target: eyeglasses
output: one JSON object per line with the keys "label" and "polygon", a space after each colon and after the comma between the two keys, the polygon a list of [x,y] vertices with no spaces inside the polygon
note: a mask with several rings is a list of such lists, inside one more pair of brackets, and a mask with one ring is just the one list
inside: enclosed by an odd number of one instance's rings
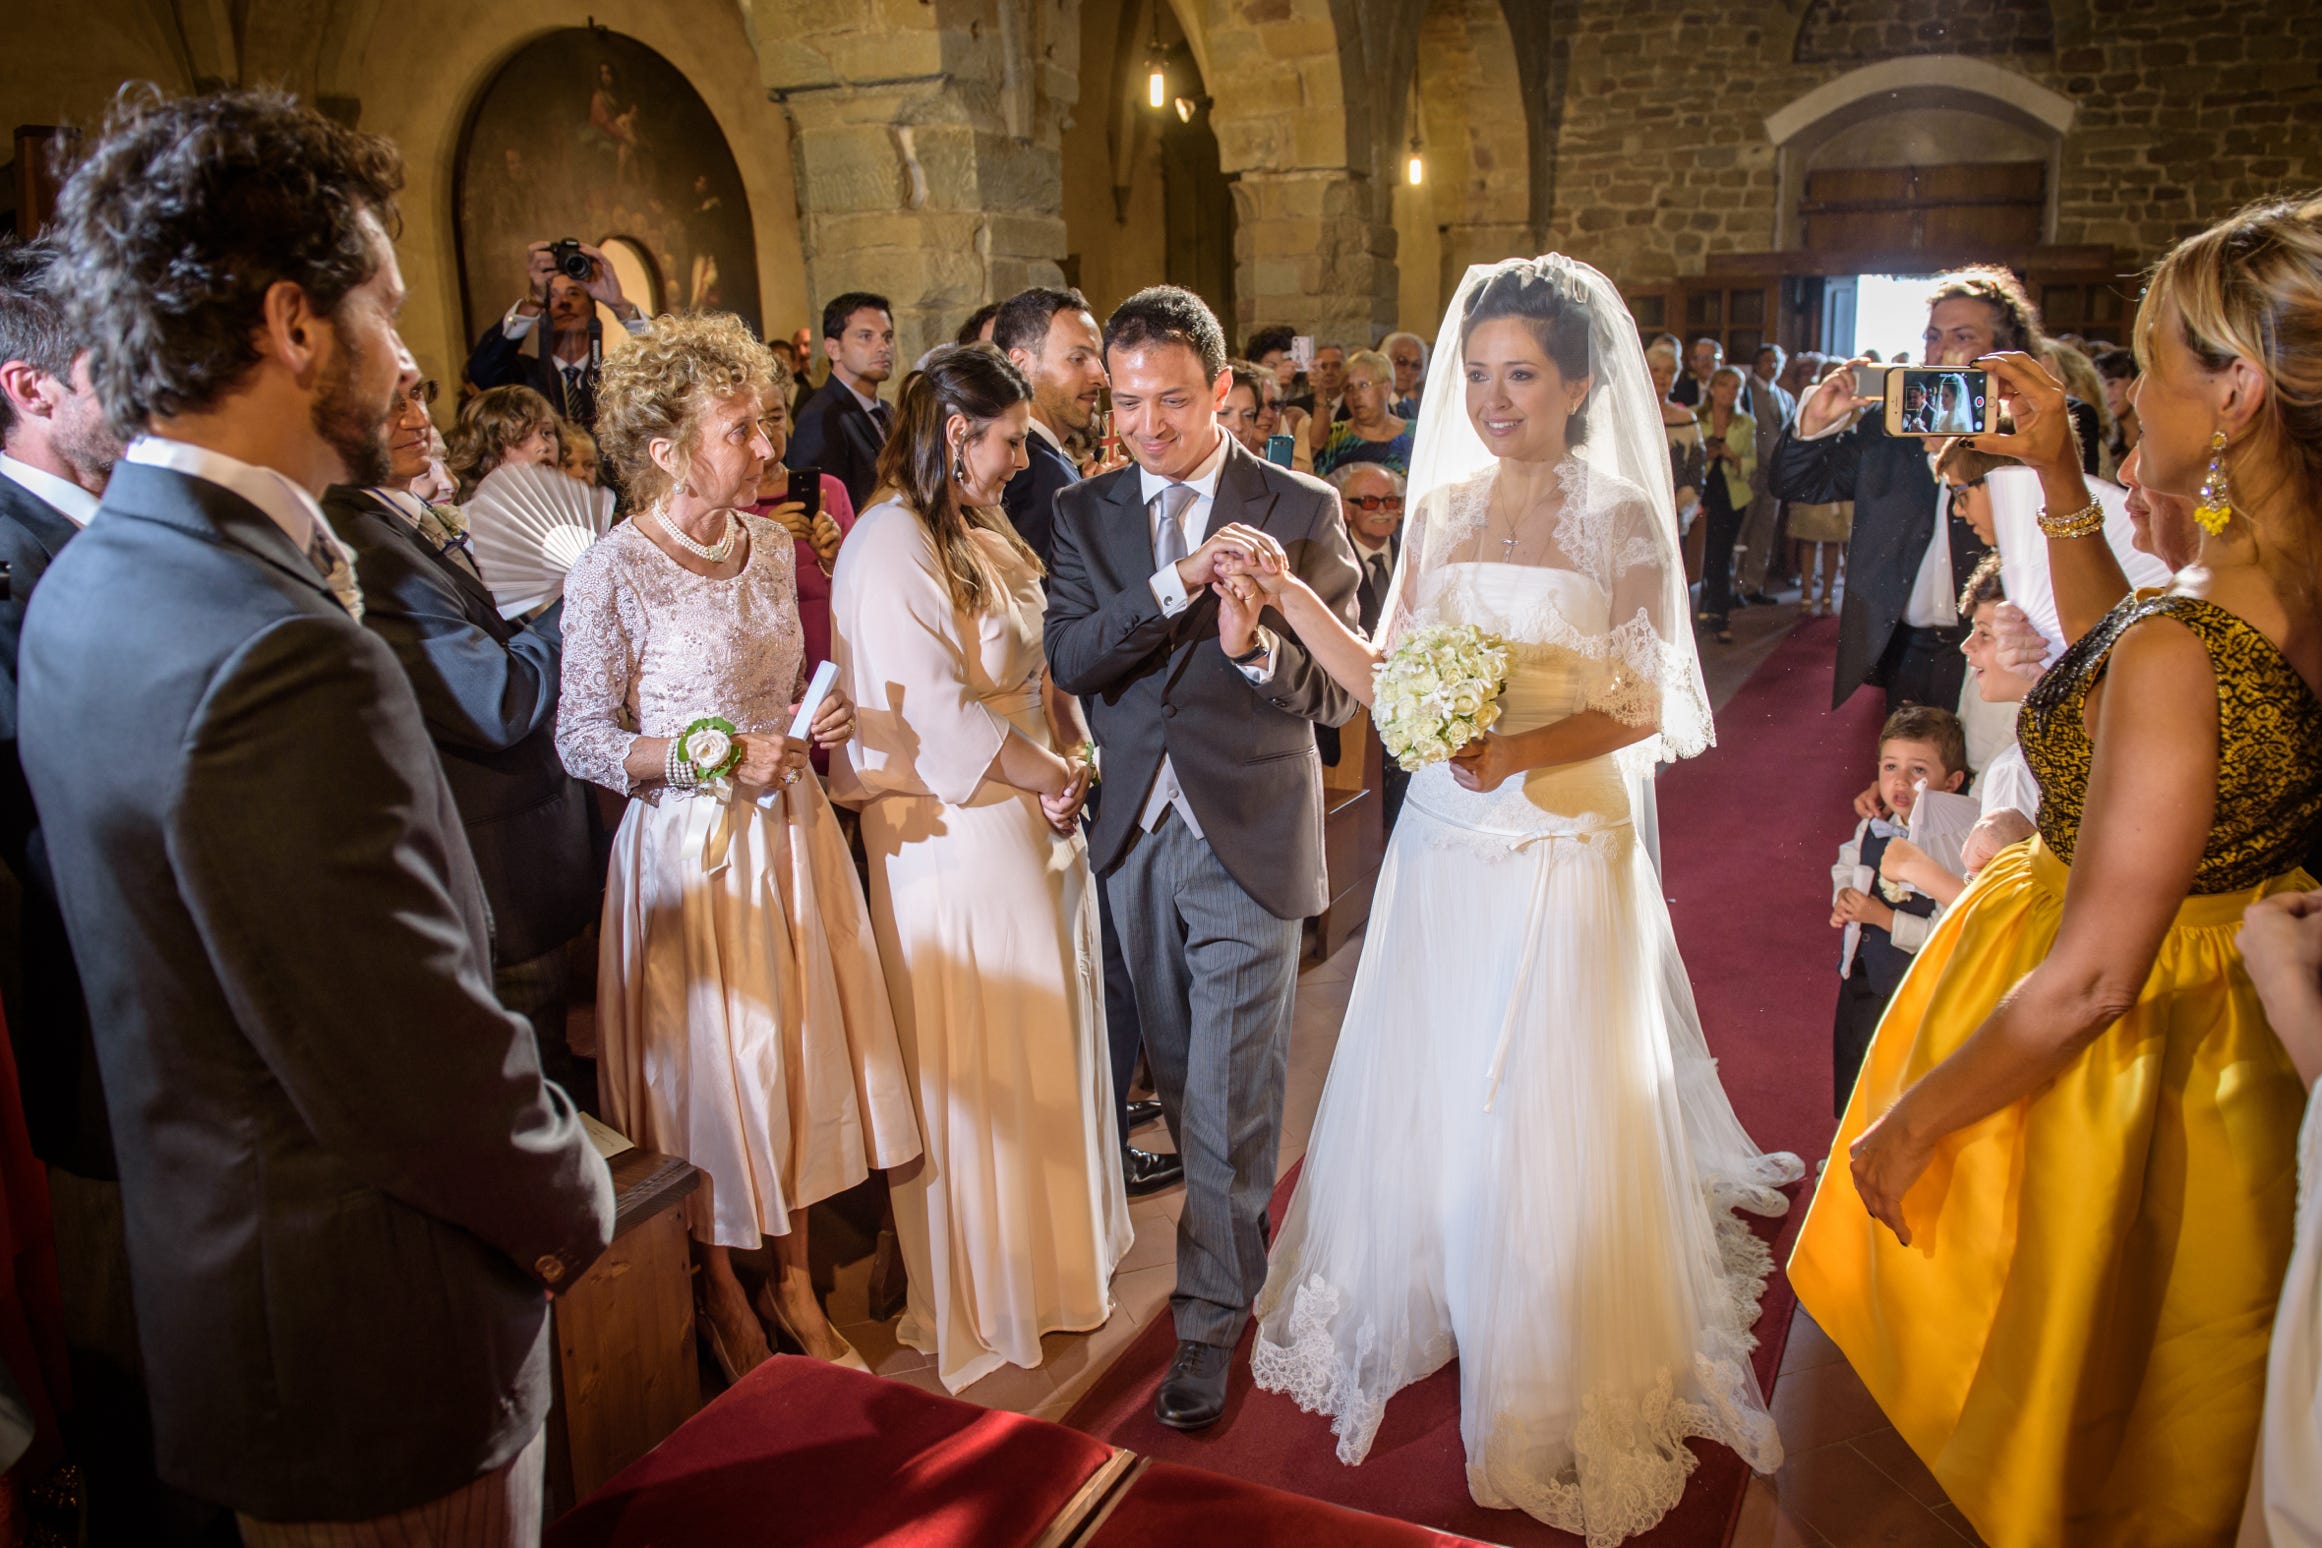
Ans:
{"label": "eyeglasses", "polygon": [[1401,512],[1406,504],[1403,496],[1366,496],[1342,496],[1344,503],[1370,513],[1381,511]]}
{"label": "eyeglasses", "polygon": [[1985,481],[1979,478],[1951,485],[1949,496],[1950,507],[1955,513],[1963,508],[1968,491],[1983,487]]}
{"label": "eyeglasses", "polygon": [[410,401],[422,405],[432,405],[437,399],[439,392],[439,383],[433,379],[425,379],[414,384],[405,395]]}

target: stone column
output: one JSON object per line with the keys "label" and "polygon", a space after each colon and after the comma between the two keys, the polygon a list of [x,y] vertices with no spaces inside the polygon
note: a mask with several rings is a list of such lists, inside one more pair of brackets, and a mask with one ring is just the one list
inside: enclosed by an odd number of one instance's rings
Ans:
{"label": "stone column", "polygon": [[1267,0],[1262,4],[1211,3],[1206,39],[1208,80],[1223,169],[1235,182],[1236,338],[1261,325],[1280,324],[1349,344],[1369,344],[1392,325],[1396,308],[1395,238],[1389,201],[1370,175],[1368,147],[1352,143],[1344,59],[1349,55],[1327,0]]}
{"label": "stone column", "polygon": [[752,18],[764,86],[790,118],[807,286],[813,308],[848,289],[881,292],[894,302],[900,372],[923,351],[948,339],[974,308],[1034,284],[1061,284],[1066,239],[1062,213],[1060,118],[1077,98],[1077,11],[1020,0],[973,0],[938,5],[862,0],[757,0]]}

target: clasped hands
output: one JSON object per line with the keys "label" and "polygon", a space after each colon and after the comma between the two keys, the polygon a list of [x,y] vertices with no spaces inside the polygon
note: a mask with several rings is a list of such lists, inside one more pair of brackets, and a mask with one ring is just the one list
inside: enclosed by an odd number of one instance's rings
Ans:
{"label": "clasped hands", "polygon": [[823,572],[830,574],[843,539],[843,532],[828,511],[818,511],[809,516],[802,501],[785,499],[767,508],[762,514],[782,525],[793,540],[809,543]]}

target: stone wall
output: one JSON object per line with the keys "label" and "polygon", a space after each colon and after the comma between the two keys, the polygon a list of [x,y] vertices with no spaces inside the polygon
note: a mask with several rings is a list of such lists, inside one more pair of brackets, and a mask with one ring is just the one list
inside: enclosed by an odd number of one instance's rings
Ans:
{"label": "stone wall", "polygon": [[1936,53],[1988,55],[1987,64],[2068,99],[2075,115],[2056,155],[2054,242],[2116,246],[2131,266],[2146,262],[2179,237],[2251,198],[2321,182],[2322,37],[2304,0],[2090,0],[2055,7],[2052,50],[2038,49],[2040,8],[1996,0],[1940,4],[1960,41],[1933,39],[1922,0],[1818,0],[1798,21],[1776,6],[1702,9],[1689,0],[1551,0],[1569,71],[1554,135],[1555,199],[1551,239],[1634,285],[1701,273],[1710,255],[1775,249],[1782,179],[1767,117],[1863,64],[1856,50],[1893,48],[1901,65],[1871,65],[1896,89],[1947,79]]}

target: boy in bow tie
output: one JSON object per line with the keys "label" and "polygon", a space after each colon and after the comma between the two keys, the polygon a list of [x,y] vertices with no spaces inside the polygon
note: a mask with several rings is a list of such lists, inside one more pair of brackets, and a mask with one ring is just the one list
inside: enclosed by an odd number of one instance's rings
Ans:
{"label": "boy in bow tie", "polygon": [[1931,790],[1958,791],[1967,779],[1964,729],[1953,712],[1914,703],[1895,710],[1882,728],[1878,751],[1877,791],[1889,816],[1864,819],[1840,850],[1832,871],[1834,894],[1830,926],[1845,931],[1840,967],[1841,983],[1833,1024],[1834,1112],[1840,1117],[1881,1016],[1930,929],[1936,900],[1879,876],[1880,862],[1889,841],[1907,841],[1909,818],[1922,781]]}

